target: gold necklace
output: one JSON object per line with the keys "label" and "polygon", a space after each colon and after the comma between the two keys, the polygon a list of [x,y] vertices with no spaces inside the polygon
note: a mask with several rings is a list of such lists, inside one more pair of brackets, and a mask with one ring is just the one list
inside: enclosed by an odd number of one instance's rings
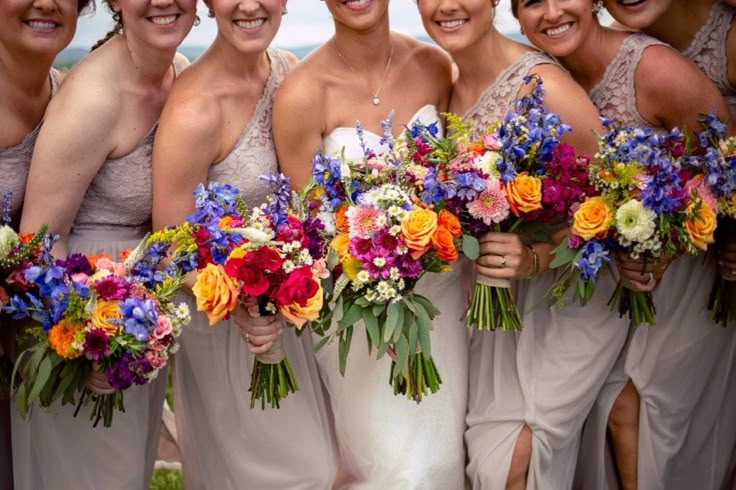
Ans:
{"label": "gold necklace", "polygon": [[394,52],[394,47],[392,43],[391,49],[386,66],[378,87],[376,91],[372,90],[368,82],[362,77],[358,73],[348,62],[337,46],[334,37],[332,39],[332,43],[339,57],[352,73],[365,85],[372,97],[372,101],[373,105],[379,105],[381,101],[379,95],[389,70]]}

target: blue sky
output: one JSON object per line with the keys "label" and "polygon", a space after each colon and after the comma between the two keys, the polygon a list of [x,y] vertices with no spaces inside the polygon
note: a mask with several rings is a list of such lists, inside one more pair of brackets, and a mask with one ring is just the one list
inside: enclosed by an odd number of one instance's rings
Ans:
{"label": "blue sky", "polygon": [[[318,0],[290,0],[288,4],[289,15],[285,16],[278,34],[274,42],[275,46],[284,48],[315,44],[325,41],[332,35],[333,27],[327,8]],[[93,16],[82,17],[79,22],[76,35],[71,44],[72,47],[88,48],[111,28],[112,22],[109,13],[99,0],[97,0],[98,10]],[[390,7],[391,24],[394,30],[412,35],[424,33],[415,2],[411,0],[391,0]],[[214,37],[217,29],[214,20],[207,17],[203,2],[199,2],[199,14],[202,21],[199,26],[194,27],[183,44],[190,46],[208,46]],[[509,0],[501,0],[496,19],[496,26],[503,32],[518,31],[518,25],[511,15]]]}

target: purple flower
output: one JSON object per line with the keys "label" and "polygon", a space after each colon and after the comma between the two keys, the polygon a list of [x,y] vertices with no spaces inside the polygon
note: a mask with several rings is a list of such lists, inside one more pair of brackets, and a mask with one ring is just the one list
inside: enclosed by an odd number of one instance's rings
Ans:
{"label": "purple flower", "polygon": [[121,358],[114,361],[104,370],[110,385],[114,388],[121,391],[127,389],[133,384],[134,376],[130,369],[130,365],[136,360],[130,353],[126,352],[122,356]]}
{"label": "purple flower", "polygon": [[86,256],[78,253],[70,254],[65,260],[57,259],[57,265],[66,269],[68,274],[71,275],[78,273],[83,273],[89,276],[93,273],[93,271]]}
{"label": "purple flower", "polygon": [[129,290],[129,286],[124,279],[113,274],[111,274],[95,282],[94,287],[101,299],[108,300],[121,300],[125,298]]}
{"label": "purple flower", "polygon": [[95,361],[100,361],[106,359],[110,352],[110,341],[104,330],[99,328],[95,328],[85,333],[84,350],[84,355],[89,359]]}

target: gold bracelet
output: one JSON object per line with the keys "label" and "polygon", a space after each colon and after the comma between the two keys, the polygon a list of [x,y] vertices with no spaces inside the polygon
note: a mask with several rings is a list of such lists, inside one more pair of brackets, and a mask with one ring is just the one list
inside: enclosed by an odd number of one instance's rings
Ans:
{"label": "gold bracelet", "polygon": [[530,279],[537,275],[539,271],[539,259],[535,249],[531,244],[524,244],[529,249],[532,254],[533,269],[532,273],[528,276],[523,279],[527,280]]}

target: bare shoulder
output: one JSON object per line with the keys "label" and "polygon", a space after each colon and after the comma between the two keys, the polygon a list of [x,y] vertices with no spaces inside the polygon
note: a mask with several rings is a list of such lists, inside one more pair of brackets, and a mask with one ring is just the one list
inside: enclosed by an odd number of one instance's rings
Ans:
{"label": "bare shoulder", "polygon": [[290,51],[285,50],[281,49],[276,50],[284,57],[288,64],[290,68],[293,68],[299,61],[295,54],[294,54]]}
{"label": "bare shoulder", "polygon": [[[585,94],[583,90],[565,69],[555,63],[550,62],[536,65],[529,70],[529,75],[536,75],[542,82],[545,93],[554,96],[559,93],[578,92]],[[534,85],[528,84],[522,88],[522,92],[528,93]]]}
{"label": "bare shoulder", "polygon": [[424,69],[434,71],[443,75],[451,76],[452,70],[452,64],[449,55],[439,47],[401,34],[395,34],[396,38],[404,45],[408,48],[409,62],[424,67]]}
{"label": "bare shoulder", "polygon": [[654,45],[645,49],[636,70],[635,79],[637,92],[642,91],[650,95],[679,93],[684,94],[703,87],[709,80],[705,74],[693,63],[671,47],[664,45]]}
{"label": "bare shoulder", "polygon": [[192,64],[189,59],[181,53],[177,52],[174,57],[173,64],[178,75],[184,70]]}
{"label": "bare shoulder", "polygon": [[219,104],[214,94],[206,89],[209,85],[207,70],[201,69],[195,63],[178,78],[172,87],[161,115],[159,126],[162,131],[175,131],[183,137],[197,137],[197,141],[203,142],[205,138],[214,135],[218,132],[222,118]]}
{"label": "bare shoulder", "polygon": [[295,64],[279,87],[274,100],[275,111],[285,110],[293,114],[321,114],[326,101],[326,88],[329,84],[329,76],[331,69],[324,53],[326,45],[323,45],[304,59]]}

